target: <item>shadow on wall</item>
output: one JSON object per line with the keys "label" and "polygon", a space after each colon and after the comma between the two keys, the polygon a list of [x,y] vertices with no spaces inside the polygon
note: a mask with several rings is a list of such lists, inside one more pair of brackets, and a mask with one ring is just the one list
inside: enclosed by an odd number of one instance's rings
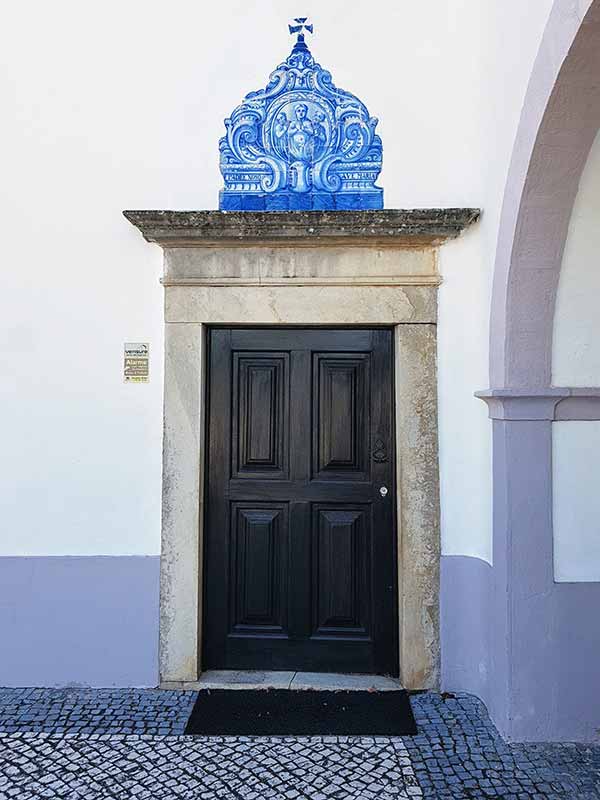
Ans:
{"label": "shadow on wall", "polygon": [[490,708],[490,601],[492,594],[493,570],[489,563],[477,557],[454,555],[445,555],[441,557],[440,594],[440,625],[442,660],[442,689],[449,691],[466,691],[475,695]]}

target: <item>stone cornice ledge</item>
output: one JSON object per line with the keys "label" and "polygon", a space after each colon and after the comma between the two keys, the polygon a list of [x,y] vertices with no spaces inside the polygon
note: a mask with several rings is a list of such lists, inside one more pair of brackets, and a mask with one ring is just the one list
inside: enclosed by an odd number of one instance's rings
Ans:
{"label": "stone cornice ledge", "polygon": [[550,421],[587,420],[600,420],[600,387],[548,387],[533,389],[493,389],[476,392],[475,396],[484,401],[488,406],[490,418],[495,420],[516,421],[525,421],[546,420]]}
{"label": "stone cornice ledge", "polygon": [[479,219],[481,210],[469,208],[441,209],[350,211],[233,212],[213,211],[123,211],[124,215],[142,234],[147,241],[166,246],[203,246],[233,244],[311,245],[314,240],[317,244],[407,245],[437,245],[460,235],[462,231]]}

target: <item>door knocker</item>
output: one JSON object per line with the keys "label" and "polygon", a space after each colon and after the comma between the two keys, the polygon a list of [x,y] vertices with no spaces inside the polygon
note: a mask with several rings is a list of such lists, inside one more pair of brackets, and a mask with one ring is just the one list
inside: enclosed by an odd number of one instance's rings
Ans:
{"label": "door knocker", "polygon": [[374,442],[372,453],[372,459],[377,463],[383,463],[387,462],[388,458],[387,449],[385,444],[382,438],[376,438]]}

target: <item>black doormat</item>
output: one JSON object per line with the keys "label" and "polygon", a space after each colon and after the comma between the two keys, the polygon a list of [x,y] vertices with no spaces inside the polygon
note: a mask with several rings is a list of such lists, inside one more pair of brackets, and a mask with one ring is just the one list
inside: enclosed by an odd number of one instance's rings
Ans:
{"label": "black doormat", "polygon": [[299,690],[243,690],[215,689],[200,691],[185,730],[186,735],[221,735],[266,736],[291,735],[322,736],[326,735],[385,736],[415,735],[417,731],[407,691],[321,691]]}

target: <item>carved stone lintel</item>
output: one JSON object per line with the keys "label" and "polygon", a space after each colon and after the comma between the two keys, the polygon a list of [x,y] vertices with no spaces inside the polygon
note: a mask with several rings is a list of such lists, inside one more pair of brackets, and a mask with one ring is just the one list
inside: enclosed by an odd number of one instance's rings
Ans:
{"label": "carved stone lintel", "polygon": [[170,246],[231,244],[268,246],[287,245],[343,244],[347,246],[384,245],[399,246],[437,245],[459,236],[461,232],[479,219],[480,210],[472,208],[449,208],[445,209],[390,209],[375,211],[338,211],[232,212],[214,211],[126,210],[124,215],[142,234],[147,241]]}

